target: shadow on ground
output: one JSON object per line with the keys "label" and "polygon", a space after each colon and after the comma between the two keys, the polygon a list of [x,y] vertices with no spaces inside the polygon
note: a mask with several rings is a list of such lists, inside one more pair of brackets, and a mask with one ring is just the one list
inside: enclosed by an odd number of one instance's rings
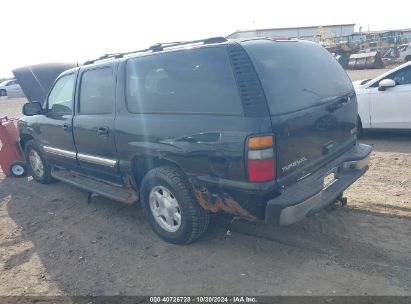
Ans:
{"label": "shadow on ground", "polygon": [[[210,294],[306,294],[306,289],[315,294],[368,294],[411,292],[410,271],[410,218],[394,218],[381,214],[347,209],[329,213],[324,212],[299,224],[288,227],[274,227],[259,223],[231,222],[221,217],[214,217],[209,232],[200,241],[188,246],[176,246],[163,242],[155,236],[142,216],[139,206],[128,206],[98,197],[87,205],[85,193],[64,184],[42,185],[23,179],[6,178],[0,181],[2,208],[7,212],[1,215],[11,217],[20,232],[0,244],[0,248],[6,248],[12,253],[4,263],[3,275],[12,272],[23,264],[30,262],[34,252],[39,256],[48,280],[57,286],[61,293],[71,295]],[[23,241],[31,241],[32,247],[19,252],[16,247]]]}
{"label": "shadow on ground", "polygon": [[366,132],[360,135],[359,142],[365,143],[373,146],[373,150],[379,152],[409,153],[411,153],[411,132],[399,132],[401,133],[391,132],[374,131],[370,132]]}

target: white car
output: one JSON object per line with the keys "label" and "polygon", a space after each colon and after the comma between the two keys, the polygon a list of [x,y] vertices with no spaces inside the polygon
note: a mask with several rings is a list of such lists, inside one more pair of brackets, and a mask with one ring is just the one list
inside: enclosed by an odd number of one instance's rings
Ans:
{"label": "white car", "polygon": [[411,61],[370,80],[362,80],[353,82],[357,94],[359,118],[359,127],[363,129],[392,129],[396,130],[405,129],[411,129]]}
{"label": "white car", "polygon": [[17,80],[15,79],[10,79],[0,83],[0,96],[6,96],[13,97],[22,95],[22,90]]}

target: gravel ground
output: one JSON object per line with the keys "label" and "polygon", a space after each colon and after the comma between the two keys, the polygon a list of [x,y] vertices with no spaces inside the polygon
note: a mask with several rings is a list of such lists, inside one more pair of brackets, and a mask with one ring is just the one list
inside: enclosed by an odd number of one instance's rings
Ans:
{"label": "gravel ground", "polygon": [[0,97],[0,117],[5,116],[16,119],[23,115],[21,113],[23,104],[27,102],[26,98],[16,98],[10,99],[6,97]]}
{"label": "gravel ground", "polygon": [[[165,243],[155,236],[142,216],[140,206],[127,206],[99,197],[87,204],[86,193],[65,184],[40,185],[29,178],[21,179],[5,178],[0,171],[0,295],[121,295],[164,294],[168,295],[209,294],[290,295],[411,295],[411,135],[377,133],[361,137],[359,141],[373,145],[370,170],[346,192],[349,205],[332,212],[325,211],[290,227],[277,227],[240,221],[230,222],[218,216],[213,218],[209,232],[200,241],[188,246],[177,246]],[[1,99],[0,104],[0,115],[18,116],[24,99]],[[373,77],[381,71],[349,71],[352,80]]]}

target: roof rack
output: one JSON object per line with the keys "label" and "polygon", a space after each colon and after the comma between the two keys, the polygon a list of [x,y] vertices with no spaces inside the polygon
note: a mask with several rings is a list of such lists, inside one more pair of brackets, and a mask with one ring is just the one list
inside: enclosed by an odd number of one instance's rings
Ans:
{"label": "roof rack", "polygon": [[106,54],[96,59],[86,61],[83,65],[89,65],[101,60],[114,59],[122,58],[127,55],[146,52],[157,52],[162,51],[167,48],[169,48],[187,45],[198,44],[210,44],[227,42],[228,40],[223,37],[213,37],[204,39],[188,41],[180,41],[176,42],[160,43],[155,44],[146,49],[144,49],[133,51],[121,53]]}

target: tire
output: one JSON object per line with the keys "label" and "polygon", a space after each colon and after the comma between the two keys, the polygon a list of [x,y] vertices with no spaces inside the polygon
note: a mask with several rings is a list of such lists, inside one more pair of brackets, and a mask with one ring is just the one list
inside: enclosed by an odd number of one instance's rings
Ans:
{"label": "tire", "polygon": [[0,96],[7,96],[7,91],[5,89],[1,89],[0,92]]}
{"label": "tire", "polygon": [[[51,166],[47,162],[40,148],[35,144],[33,140],[30,140],[26,143],[24,153],[25,151],[25,155],[28,171],[33,178],[35,180],[40,183],[45,184],[50,184],[53,180],[51,173]],[[34,158],[37,158],[38,163],[37,166],[34,162]],[[40,165],[42,166],[42,170],[38,170],[40,169]]]}
{"label": "tire", "polygon": [[[140,189],[140,193],[143,210],[148,221],[151,227],[159,237],[168,242],[176,244],[188,244],[194,241],[206,232],[210,219],[210,214],[200,206],[194,197],[185,175],[177,168],[172,166],[163,166],[151,170],[146,174],[142,181]],[[171,226],[166,221],[166,217],[158,213],[164,214],[163,210],[167,210],[166,215],[169,220],[172,216]],[[169,206],[164,209],[164,205]],[[173,212],[173,216],[168,212]]]}
{"label": "tire", "polygon": [[363,132],[362,124],[360,116],[358,114],[357,123],[357,135],[361,135]]}
{"label": "tire", "polygon": [[19,178],[26,176],[27,172],[27,168],[25,163],[22,161],[18,160],[11,163],[10,168],[10,172],[12,175],[13,176]]}
{"label": "tire", "polygon": [[409,55],[405,57],[405,62],[411,61],[411,56]]}

